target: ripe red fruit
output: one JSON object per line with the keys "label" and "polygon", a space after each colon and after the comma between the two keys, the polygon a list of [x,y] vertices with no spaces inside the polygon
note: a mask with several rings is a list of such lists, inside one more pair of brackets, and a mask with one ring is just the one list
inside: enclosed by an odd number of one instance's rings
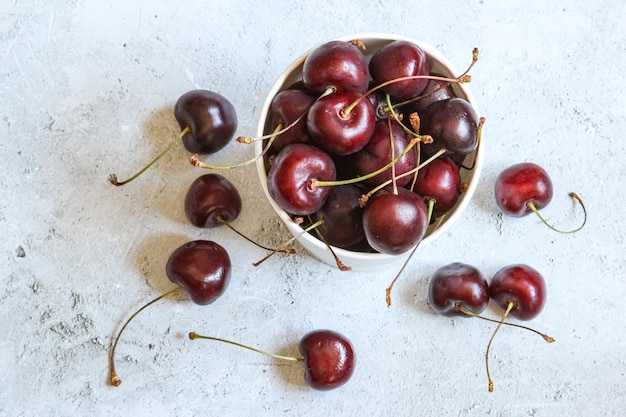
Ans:
{"label": "ripe red fruit", "polygon": [[531,205],[539,210],[547,206],[551,201],[553,194],[553,186],[550,177],[544,169],[535,163],[525,162],[510,166],[501,172],[498,176],[495,183],[495,196],[498,207],[506,214],[515,217],[521,217],[529,214],[533,212]]}
{"label": "ripe red fruit", "polygon": [[352,346],[349,340],[342,335],[336,332],[328,330],[317,330],[309,333],[302,338],[299,344],[299,350],[304,357],[305,375],[305,380],[310,387],[319,390],[329,390],[334,389],[346,383],[350,378],[354,371],[356,361],[356,357]]}

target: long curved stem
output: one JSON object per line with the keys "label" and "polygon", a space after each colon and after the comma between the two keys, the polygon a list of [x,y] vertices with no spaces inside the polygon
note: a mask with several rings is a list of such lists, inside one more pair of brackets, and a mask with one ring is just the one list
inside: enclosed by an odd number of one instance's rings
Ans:
{"label": "long curved stem", "polygon": [[328,181],[312,180],[311,185],[315,187],[340,185],[357,183],[373,177],[383,172],[388,169],[394,165],[420,141],[418,139],[414,139],[409,142],[407,147],[394,159],[384,166],[375,171],[374,171],[362,176],[353,178],[352,179],[333,181]]}
{"label": "long curved stem", "polygon": [[494,388],[494,384],[490,374],[489,363],[489,354],[490,348],[495,337],[495,336],[508,316],[510,312],[514,307],[515,305],[513,301],[509,301],[506,309],[494,332],[491,337],[487,347],[485,358],[486,358],[486,371],[489,385],[488,386],[489,392],[493,392]]}
{"label": "long curved stem", "polygon": [[237,234],[249,242],[253,244],[262,249],[269,251],[275,251],[286,254],[296,254],[296,250],[291,248],[283,249],[275,249],[264,246],[253,240],[239,231],[230,224],[230,222],[226,221],[221,215],[217,215],[215,218],[218,222],[224,225]]}
{"label": "long curved stem", "polygon": [[138,177],[142,174],[174,147],[177,143],[181,141],[184,136],[190,131],[190,127],[186,126],[175,138],[166,148],[162,151],[149,163],[143,168],[135,174],[129,178],[123,181],[118,181],[116,174],[110,174],[108,179],[110,183],[117,186],[121,186],[128,183],[132,181]]}
{"label": "long curved stem", "polygon": [[[542,337],[547,343],[551,343],[556,342],[554,338],[546,334],[540,332],[532,328],[518,324],[507,322],[502,323],[509,326],[515,327],[533,332]],[[472,312],[465,307],[460,303],[457,307],[461,312],[469,316],[477,318],[495,323],[500,323],[500,320],[497,320],[485,317]]]}
{"label": "long curved stem", "polygon": [[315,223],[309,226],[301,232],[285,242],[280,245],[270,253],[263,258],[259,261],[253,263],[253,266],[257,267],[265,261],[283,249],[294,241],[299,237],[318,227],[323,224],[324,224],[325,220],[321,219]]}
{"label": "long curved stem", "polygon": [[249,350],[275,359],[291,361],[300,362],[304,362],[304,358],[298,357],[293,357],[280,355],[271,353],[254,348],[240,343],[216,337],[200,335],[195,332],[190,332],[188,336],[190,340],[200,339],[216,341],[225,343],[229,344]]}
{"label": "long curved stem", "polygon": [[116,372],[114,360],[115,351],[119,340],[122,334],[130,322],[142,311],[146,308],[158,301],[181,291],[182,289],[181,287],[177,287],[161,295],[144,305],[128,318],[118,333],[111,348],[109,360],[110,360],[110,381],[111,385],[115,386],[119,386],[122,381],[118,376]]}
{"label": "long curved stem", "polygon": [[570,192],[569,196],[578,201],[578,202],[582,208],[584,213],[584,217],[583,222],[578,228],[571,230],[565,231],[558,229],[547,222],[536,207],[532,201],[527,204],[528,208],[535,213],[544,224],[554,231],[564,234],[570,234],[575,233],[581,230],[585,226],[587,219],[587,211],[583,201],[575,192]]}

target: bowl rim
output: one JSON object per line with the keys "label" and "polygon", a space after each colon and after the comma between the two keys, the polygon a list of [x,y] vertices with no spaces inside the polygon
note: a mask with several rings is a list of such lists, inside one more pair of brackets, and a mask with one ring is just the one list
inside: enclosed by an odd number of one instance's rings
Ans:
{"label": "bowl rim", "polygon": [[[321,43],[311,48],[299,56],[282,72],[271,86],[261,107],[258,119],[256,132],[257,136],[263,136],[274,96],[288,86],[287,81],[292,73],[302,67],[304,60],[317,46],[330,41],[348,41],[359,39],[366,45],[373,42],[390,42],[398,40],[408,41],[416,44],[424,51],[431,62],[436,61],[437,65],[443,67],[452,77],[460,74],[454,65],[438,50],[428,43],[405,36],[391,33],[364,32],[340,36]],[[473,153],[473,167],[469,174],[468,186],[453,209],[434,225],[430,225],[424,237],[416,246],[423,247],[447,232],[465,210],[477,188],[483,165],[484,152],[483,139],[483,133],[476,149]],[[262,188],[271,206],[290,232],[295,236],[299,235],[296,239],[316,257],[329,265],[332,260],[322,259],[317,255],[322,251],[330,254],[326,244],[309,233],[300,234],[303,230],[301,226],[294,221],[288,213],[284,210],[271,198],[267,185],[267,175],[264,158],[259,158],[255,163]],[[374,265],[385,264],[406,258],[413,250],[397,255],[386,254],[377,252],[358,252],[332,246],[333,250],[340,259],[362,260]],[[455,92],[467,100],[480,118],[480,114],[476,99],[466,83],[453,85]],[[256,141],[254,150],[257,157],[263,150],[264,141]]]}

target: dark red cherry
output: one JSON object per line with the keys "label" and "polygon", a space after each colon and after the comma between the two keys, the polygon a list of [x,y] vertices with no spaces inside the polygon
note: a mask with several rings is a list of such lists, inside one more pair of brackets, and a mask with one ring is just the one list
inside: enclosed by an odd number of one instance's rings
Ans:
{"label": "dark red cherry", "polygon": [[510,302],[514,304],[509,314],[521,320],[530,320],[536,317],[542,310],[546,301],[546,287],[545,280],[539,272],[530,266],[523,264],[516,264],[502,268],[496,273],[489,284],[490,290],[490,296],[497,305],[506,310]]}
{"label": "dark red cherry", "polygon": [[210,304],[219,298],[227,288],[231,275],[231,262],[228,254],[224,248],[213,241],[201,240],[196,240],[184,244],[175,250],[169,258],[166,267],[166,272],[169,279],[183,289],[194,303],[201,305]]}
{"label": "dark red cherry", "polygon": [[413,190],[424,198],[428,204],[431,200],[433,204],[433,214],[439,215],[447,212],[452,209],[458,200],[461,190],[461,180],[459,170],[457,166],[450,158],[444,157],[439,157],[429,163],[418,171],[418,175]]}
{"label": "dark red cherry", "polygon": [[481,272],[473,266],[459,262],[455,262],[439,268],[433,275],[430,282],[429,291],[429,304],[438,313],[445,316],[458,316],[471,317],[459,308],[462,307],[471,312],[479,315],[487,307],[489,300],[489,287],[487,281]]}
{"label": "dark red cherry", "polygon": [[382,253],[395,255],[404,253],[419,243],[425,234],[428,226],[427,208],[422,197],[408,189],[402,188],[397,188],[397,194],[393,192],[391,187],[386,187],[375,194],[368,202],[364,209],[363,216],[363,225],[367,241],[373,249]]}
{"label": "dark red cherry", "polygon": [[[395,158],[397,158],[409,145],[413,137],[408,133],[395,121],[384,119],[376,122],[374,131],[369,141],[363,149],[350,156],[350,164],[356,176],[362,176],[374,172],[388,164]],[[412,148],[394,164],[395,175],[396,177],[415,168],[417,164],[417,157],[416,148]],[[389,169],[373,177],[367,179],[362,182],[372,187],[375,187],[391,179],[394,172],[390,167]],[[396,184],[401,187],[407,184],[412,179],[411,175],[396,179]],[[393,154],[391,144],[393,142]]]}
{"label": "dark red cherry", "polygon": [[329,390],[337,388],[345,383],[350,379],[354,372],[356,362],[356,358],[353,347],[348,339],[344,336],[336,332],[328,330],[316,330],[305,335],[301,340],[299,344],[299,349],[304,358],[305,373],[304,374],[306,383],[312,388],[319,390]]}
{"label": "dark red cherry", "polygon": [[367,62],[363,53],[359,47],[350,42],[338,41],[330,41],[315,48],[306,58],[303,64],[302,77],[305,88],[313,92],[320,93],[325,91],[329,88],[333,87],[340,91],[351,91],[363,94],[367,89],[369,84],[369,74]]}
{"label": "dark red cherry", "polygon": [[348,110],[348,107],[361,97],[358,93],[350,92],[339,92],[324,97],[316,101],[310,108],[307,115],[307,129],[313,141],[326,151],[333,155],[343,156],[355,153],[363,148],[371,138],[375,125],[375,113],[370,101],[366,99],[360,100],[357,105]]}
{"label": "dark red cherry", "polygon": [[312,214],[321,209],[332,187],[314,185],[314,180],[325,181],[334,181],[336,177],[336,169],[333,161],[327,153],[312,145],[296,143],[286,146],[276,156],[269,170],[267,180],[268,192],[275,202],[287,212],[295,215],[302,216]]}
{"label": "dark red cherry", "polygon": [[212,228],[224,225],[225,222],[231,222],[237,218],[241,211],[242,207],[242,201],[239,192],[231,182],[221,175],[213,173],[209,173],[201,176],[193,181],[186,195],[184,205],[186,216],[195,227]]}
{"label": "dark red cherry", "polygon": [[552,182],[546,171],[538,165],[528,162],[513,165],[501,172],[498,176],[495,183],[495,196],[498,207],[506,214],[515,217],[521,217],[533,212],[530,207],[531,203],[538,210],[547,206],[550,202],[553,196],[553,187]]}
{"label": "dark red cherry", "polygon": [[426,110],[420,114],[421,121],[420,134],[431,135],[434,142],[426,146],[436,150],[444,148],[453,153],[460,155],[466,155],[474,151],[478,144],[478,129],[479,119],[470,103],[464,99],[455,97],[450,99],[442,100],[436,102],[428,106]]}
{"label": "dark red cherry", "polygon": [[190,131],[183,136],[182,140],[185,147],[189,152],[196,154],[211,154],[220,150],[231,141],[237,128],[238,120],[234,107],[228,100],[219,94],[205,90],[192,90],[182,95],[175,104],[174,115],[181,129],[189,127]]}
{"label": "dark red cherry", "polygon": [[[396,40],[384,46],[374,53],[369,64],[369,69],[375,83],[379,84],[403,77],[414,76],[428,76],[430,67],[425,52],[414,43],[402,40]],[[399,100],[406,100],[420,95],[424,91],[429,79],[423,78],[421,79],[414,79],[396,82],[382,88],[382,90]]]}
{"label": "dark red cherry", "polygon": [[119,386],[122,382],[117,374],[115,366],[115,351],[121,336],[128,325],[139,313],[156,302],[179,292],[184,291],[195,304],[205,305],[213,302],[223,294],[230,280],[231,272],[231,264],[230,259],[225,249],[215,242],[203,240],[198,240],[185,243],[179,247],[170,255],[165,268],[167,276],[170,280],[177,285],[174,289],[167,291],[144,305],[128,318],[117,334],[110,351],[110,385]]}
{"label": "dark red cherry", "polygon": [[317,220],[324,219],[324,224],[317,228],[328,244],[342,248],[346,248],[357,245],[365,240],[365,236],[362,223],[362,214],[363,210],[360,206],[359,200],[363,194],[361,187],[351,184],[333,186],[326,201],[321,210],[316,213],[315,217]]}
{"label": "dark red cherry", "polygon": [[[420,95],[421,98],[410,104],[402,108],[403,113],[408,114],[415,111],[419,113],[425,111],[428,106],[433,103],[439,101],[455,97],[453,90],[449,82],[436,79],[429,79],[424,90]],[[443,77],[441,74],[431,74],[432,76]]]}
{"label": "dark red cherry", "polygon": [[311,93],[305,90],[297,89],[290,89],[279,92],[273,99],[271,105],[271,120],[268,133],[274,132],[275,128],[282,122],[283,130],[276,137],[272,144],[275,150],[279,151],[287,145],[293,143],[308,143],[310,139],[306,126],[306,113],[315,99]]}

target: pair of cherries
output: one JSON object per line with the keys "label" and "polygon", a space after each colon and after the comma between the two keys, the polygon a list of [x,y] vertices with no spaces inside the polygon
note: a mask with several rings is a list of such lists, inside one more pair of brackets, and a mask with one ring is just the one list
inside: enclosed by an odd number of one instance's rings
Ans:
{"label": "pair of cherries", "polygon": [[[471,265],[459,262],[455,262],[442,267],[435,271],[430,281],[428,298],[431,308],[443,316],[452,316],[475,317],[499,323],[487,347],[486,360],[486,367],[489,385],[489,392],[493,391],[494,387],[489,368],[489,350],[496,333],[503,324],[519,327],[532,331],[540,335],[549,343],[554,342],[553,338],[528,327],[506,322],[508,315],[521,320],[532,320],[543,310],[546,300],[546,284],[544,278],[537,270],[526,264],[516,264],[505,267],[496,272],[489,283],[478,269]],[[487,307],[491,300],[504,311],[501,320],[493,320],[480,315]]]}
{"label": "pair of cherries", "polygon": [[[177,286],[141,307],[127,320],[115,338],[110,354],[110,383],[114,386],[120,385],[121,381],[115,370],[114,354],[120,337],[130,322],[145,308],[164,298],[183,291],[195,303],[199,305],[211,304],[223,295],[231,279],[231,260],[226,250],[216,242],[207,240],[195,240],[181,245],[170,255],[165,268],[167,277]],[[194,332],[189,333],[190,340],[199,338],[219,341],[236,345],[279,359],[303,362],[305,367],[305,380],[310,387],[320,390],[329,390],[339,387],[349,380],[354,370],[356,359],[352,345],[346,337],[336,332],[324,329],[310,332],[300,340],[299,349],[303,357],[288,357],[272,354],[226,340],[200,335]],[[206,174],[196,179],[191,185],[186,195],[184,207],[187,218],[195,227],[212,228],[226,225],[235,230],[229,223],[238,217],[242,207],[241,198],[236,188],[223,176],[216,174]]]}

